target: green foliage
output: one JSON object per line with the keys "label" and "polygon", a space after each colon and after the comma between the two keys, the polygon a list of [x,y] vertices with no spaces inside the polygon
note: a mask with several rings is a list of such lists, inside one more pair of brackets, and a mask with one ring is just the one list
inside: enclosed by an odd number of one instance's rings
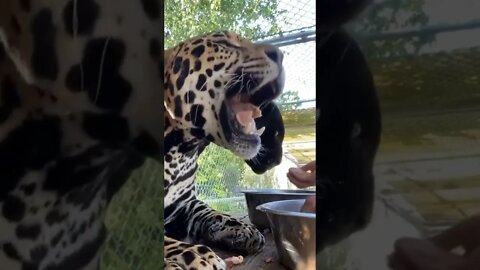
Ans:
{"label": "green foliage", "polygon": [[277,99],[276,102],[278,104],[279,108],[282,112],[287,111],[293,111],[295,110],[301,105],[298,91],[292,90],[283,92]]}
{"label": "green foliage", "polygon": [[[384,0],[374,5],[367,11],[366,15],[353,25],[354,32],[370,33],[374,33],[404,30],[418,29],[427,25],[429,21],[429,16],[422,10],[426,0]],[[435,41],[435,35],[431,34],[424,34],[420,36],[406,36],[369,41],[362,44],[363,48],[367,55],[374,57],[387,57],[404,55],[410,53],[417,53],[423,46]]]}
{"label": "green foliage", "polygon": [[160,263],[159,258],[163,258],[163,223],[162,219],[163,215],[163,166],[154,161],[149,160],[144,166],[132,173],[131,177],[114,197],[108,209],[105,221],[108,231],[108,237],[105,250],[102,257],[102,265],[101,269],[110,270],[145,269],[158,269]]}
{"label": "green foliage", "polygon": [[289,111],[282,112],[282,116],[284,123],[286,127],[291,126],[308,126],[312,125],[315,126],[316,124],[316,109],[314,108],[309,108],[307,109],[303,109],[299,110]]}
{"label": "green foliage", "polygon": [[278,188],[278,186],[275,180],[274,175],[274,171],[270,170],[261,175],[259,175],[255,173],[249,168],[247,169],[246,169],[243,177],[240,181],[241,186],[245,187],[249,189],[262,188]]}
{"label": "green foliage", "polygon": [[[261,175],[254,173],[243,160],[239,158],[229,151],[213,144],[205,149],[198,161],[199,168],[197,172],[196,185],[197,193],[200,199],[205,200],[221,198],[229,198],[239,196],[239,188],[272,188],[277,187],[274,176],[274,170],[268,171]],[[240,209],[237,204],[231,202],[219,203],[211,204],[216,209],[219,207],[224,210]]]}
{"label": "green foliage", "polygon": [[415,57],[404,57],[392,59],[371,59],[369,63],[375,78],[375,85],[379,89],[378,93],[380,98],[383,113],[401,113],[426,112],[434,110],[457,109],[461,108],[476,107],[480,101],[479,91],[480,87],[480,79],[478,75],[478,64],[480,60],[480,48],[465,49],[446,52],[440,52],[422,55]]}
{"label": "green foliage", "polygon": [[198,160],[198,170],[196,176],[196,186],[197,190],[201,191],[199,197],[202,199],[223,198],[228,197],[233,195],[235,191],[234,188],[238,186],[238,181],[243,178],[243,176],[245,169],[245,162],[241,159],[229,151],[213,144],[212,144],[207,147]]}
{"label": "green foliage", "polygon": [[281,30],[277,22],[277,17],[285,11],[278,10],[278,0],[238,0],[234,1],[224,0],[168,0],[164,2],[165,14],[165,48],[169,48],[184,40],[197,35],[220,30],[225,30],[232,31],[248,39],[254,39],[278,33]]}
{"label": "green foliage", "polygon": [[218,202],[214,202],[209,204],[212,208],[218,211],[232,215],[241,215],[247,213],[248,209],[244,200],[239,200],[241,201],[234,201]]}
{"label": "green foliage", "polygon": [[387,31],[408,28],[413,28],[426,25],[428,23],[429,19],[423,10],[425,0],[383,0],[371,6],[366,15],[360,21],[357,26],[359,28],[364,31],[373,32]]}

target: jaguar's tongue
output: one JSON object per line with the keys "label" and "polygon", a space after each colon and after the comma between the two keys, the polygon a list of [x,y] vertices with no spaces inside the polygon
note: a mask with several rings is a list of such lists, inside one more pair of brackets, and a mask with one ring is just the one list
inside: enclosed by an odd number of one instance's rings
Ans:
{"label": "jaguar's tongue", "polygon": [[246,134],[258,134],[259,136],[265,131],[265,126],[257,130],[254,119],[262,116],[261,110],[256,106],[250,103],[246,102],[242,102],[240,97],[234,97],[231,101],[230,105],[235,114],[237,121],[240,123],[242,131]]}

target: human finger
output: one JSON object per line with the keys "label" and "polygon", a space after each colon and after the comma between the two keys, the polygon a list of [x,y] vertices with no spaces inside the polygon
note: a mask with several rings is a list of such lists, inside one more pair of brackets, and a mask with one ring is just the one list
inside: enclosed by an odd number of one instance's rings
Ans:
{"label": "human finger", "polygon": [[306,172],[299,168],[290,168],[287,177],[289,177],[289,180],[295,184],[298,184],[304,186],[314,186],[315,184],[315,174]]}
{"label": "human finger", "polygon": [[304,182],[301,180],[297,179],[294,175],[289,172],[288,174],[287,172],[287,177],[291,183],[292,183],[298,188],[304,188],[312,186],[310,182]]}
{"label": "human finger", "polygon": [[311,161],[301,167],[302,170],[307,171],[316,171],[316,160],[312,160],[314,161]]}
{"label": "human finger", "polygon": [[462,264],[462,257],[451,253],[437,246],[432,242],[426,239],[406,238],[401,238],[394,243],[396,254],[404,261],[417,269],[426,270],[455,269],[456,268],[443,268],[447,266],[456,266]]}

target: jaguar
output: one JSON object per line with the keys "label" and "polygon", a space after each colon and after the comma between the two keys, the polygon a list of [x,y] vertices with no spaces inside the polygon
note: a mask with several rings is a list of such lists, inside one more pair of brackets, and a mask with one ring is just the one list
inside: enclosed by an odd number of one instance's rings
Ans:
{"label": "jaguar", "polygon": [[195,174],[197,170],[197,159],[207,145],[212,143],[227,149],[246,161],[253,171],[260,174],[280,163],[282,156],[282,144],[284,133],[283,121],[279,109],[272,101],[282,93],[284,81],[283,54],[279,49],[271,45],[255,44],[231,32],[215,32],[191,38],[164,52],[165,65],[164,78],[165,126],[164,162],[165,208],[164,216],[166,237],[164,249],[167,269],[226,269],[225,262],[212,251],[211,247],[216,247],[242,254],[249,254],[257,252],[263,248],[265,240],[261,232],[253,226],[213,209],[196,197],[195,190]]}

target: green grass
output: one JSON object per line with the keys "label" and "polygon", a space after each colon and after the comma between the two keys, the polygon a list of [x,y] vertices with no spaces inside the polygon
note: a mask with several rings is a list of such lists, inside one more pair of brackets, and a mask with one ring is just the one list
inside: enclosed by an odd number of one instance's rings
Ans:
{"label": "green grass", "polygon": [[218,211],[230,214],[230,215],[239,216],[245,215],[247,213],[248,209],[244,200],[240,200],[242,201],[228,202],[222,202],[210,203],[209,205],[214,209]]}
{"label": "green grass", "polygon": [[[391,153],[410,151],[435,151],[439,148],[445,149],[444,144],[449,144],[448,137],[453,137],[461,139],[466,143],[478,139],[479,117],[479,112],[467,113],[462,115],[447,113],[433,117],[421,117],[397,119],[389,116],[396,114],[420,114],[435,111],[456,110],[480,106],[480,76],[478,72],[480,57],[480,46],[465,49],[450,51],[446,51],[430,54],[383,58],[367,57],[370,66],[373,74],[384,118],[384,126],[382,150]],[[444,141],[439,142],[438,138]]]}
{"label": "green grass", "polygon": [[478,73],[478,64],[480,60],[480,48],[452,51],[448,53],[442,52],[433,54],[409,57],[400,57],[380,59],[368,59],[375,78],[375,83],[378,89],[383,113],[410,112],[422,112],[434,110],[454,109],[480,105],[480,77]]}
{"label": "green grass", "polygon": [[480,187],[480,176],[468,176],[470,177],[452,178],[442,178],[441,180],[419,181],[404,180],[390,181],[391,185],[396,188],[399,192],[404,193],[410,193],[427,190],[444,190],[449,189],[472,188],[476,188]]}
{"label": "green grass", "polygon": [[431,116],[401,118],[385,116],[383,122],[382,140],[379,153],[381,154],[420,153],[446,153],[452,151],[471,151],[475,149],[479,150],[478,141],[480,138],[480,111],[469,111],[471,112],[454,113]]}
{"label": "green grass", "polygon": [[285,143],[292,142],[313,141],[317,140],[316,139],[316,129],[315,125],[311,125],[307,126],[286,126],[285,129],[285,134],[284,141]]}
{"label": "green grass", "polygon": [[145,164],[142,168],[134,172],[131,177],[122,188],[119,193],[115,195],[109,207],[106,217],[106,224],[108,231],[108,237],[102,259],[102,270],[115,270],[158,269],[163,260],[163,167],[151,161]]}
{"label": "green grass", "polygon": [[315,125],[316,121],[316,113],[315,108],[312,108],[308,109],[304,109],[293,111],[284,111],[282,112],[282,116],[285,126],[306,126]]}

